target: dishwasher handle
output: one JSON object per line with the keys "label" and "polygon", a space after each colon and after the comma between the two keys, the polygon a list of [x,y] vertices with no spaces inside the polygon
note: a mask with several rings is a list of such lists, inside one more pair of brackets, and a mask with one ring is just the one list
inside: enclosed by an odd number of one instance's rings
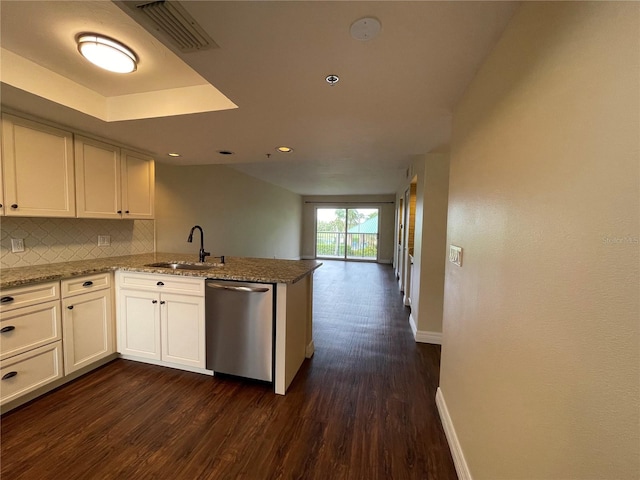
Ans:
{"label": "dishwasher handle", "polygon": [[228,290],[231,291],[247,292],[254,293],[264,293],[269,292],[269,288],[259,287],[235,286],[223,285],[212,283],[207,283],[207,286],[211,288]]}

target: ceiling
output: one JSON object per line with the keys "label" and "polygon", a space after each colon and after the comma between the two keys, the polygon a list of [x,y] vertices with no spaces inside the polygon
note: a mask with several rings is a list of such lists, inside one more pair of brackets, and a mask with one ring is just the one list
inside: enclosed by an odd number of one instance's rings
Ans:
{"label": "ceiling", "polygon": [[[512,2],[296,1],[200,1],[180,3],[220,47],[184,54],[158,34],[151,35],[130,17],[127,5],[105,1],[0,1],[0,44],[3,54],[1,101],[3,105],[152,153],[158,161],[177,165],[224,164],[302,195],[377,194],[394,193],[403,181],[406,169],[415,156],[448,149],[452,111],[480,65],[496,43],[518,4]],[[114,37],[131,47],[140,57],[139,71],[128,75],[109,74],[90,66],[77,54],[74,35],[88,30]],[[11,79],[6,55],[40,70],[39,78],[59,77],[73,87],[67,101],[51,89],[52,79],[33,88],[33,77],[23,84]],[[106,111],[114,110],[116,103],[125,110],[138,106],[152,113],[119,117],[85,112],[83,94],[92,99],[106,99]],[[383,28],[376,38],[366,41],[356,40],[348,33],[352,22],[365,16],[379,19]],[[205,101],[206,94],[189,98],[180,96],[206,87],[217,91],[216,101]],[[341,77],[333,87],[324,81],[330,73]],[[283,144],[295,150],[284,155],[274,149]],[[178,151],[182,156],[174,160],[166,154]],[[234,155],[219,155],[220,150],[233,151]]]}

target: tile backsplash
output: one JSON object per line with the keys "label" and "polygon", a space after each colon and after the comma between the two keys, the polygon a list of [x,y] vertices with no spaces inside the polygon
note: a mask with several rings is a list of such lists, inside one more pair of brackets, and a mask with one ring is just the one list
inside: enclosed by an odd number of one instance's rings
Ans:
{"label": "tile backsplash", "polygon": [[[0,268],[8,268],[116,256],[153,252],[155,247],[154,242],[154,220],[119,220],[44,218],[3,217],[0,221]],[[21,253],[11,253],[11,238],[24,240],[25,251]],[[110,246],[98,246],[98,235],[110,235]]]}

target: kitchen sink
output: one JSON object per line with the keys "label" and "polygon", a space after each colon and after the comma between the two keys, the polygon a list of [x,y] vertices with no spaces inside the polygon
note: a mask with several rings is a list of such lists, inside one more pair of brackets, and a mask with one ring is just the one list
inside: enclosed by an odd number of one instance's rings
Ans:
{"label": "kitchen sink", "polygon": [[220,265],[211,263],[209,264],[200,264],[177,262],[160,262],[158,263],[148,264],[144,266],[156,268],[164,268],[176,270],[208,270],[215,267]]}

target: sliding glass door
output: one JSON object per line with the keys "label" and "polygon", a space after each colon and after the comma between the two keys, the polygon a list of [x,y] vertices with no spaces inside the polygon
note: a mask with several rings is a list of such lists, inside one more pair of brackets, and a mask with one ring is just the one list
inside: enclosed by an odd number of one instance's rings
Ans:
{"label": "sliding glass door", "polygon": [[375,208],[317,208],[316,223],[316,258],[327,258],[376,261],[378,256],[378,228],[379,210]]}

